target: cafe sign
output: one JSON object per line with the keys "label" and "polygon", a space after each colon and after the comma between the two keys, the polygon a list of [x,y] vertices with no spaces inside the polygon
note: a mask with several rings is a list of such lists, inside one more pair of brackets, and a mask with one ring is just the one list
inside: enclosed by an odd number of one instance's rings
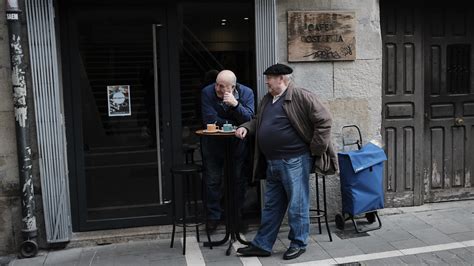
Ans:
{"label": "cafe sign", "polygon": [[355,12],[345,11],[288,11],[288,62],[315,61],[331,61],[356,60],[355,25]]}

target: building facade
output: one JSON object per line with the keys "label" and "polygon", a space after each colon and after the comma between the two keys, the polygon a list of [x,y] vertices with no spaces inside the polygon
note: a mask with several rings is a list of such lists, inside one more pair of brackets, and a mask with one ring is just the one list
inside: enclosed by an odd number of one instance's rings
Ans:
{"label": "building facade", "polygon": [[[199,142],[192,132],[200,127],[199,90],[206,84],[205,73],[213,69],[232,69],[237,75],[238,81],[253,88],[258,100],[267,92],[262,72],[269,65],[279,62],[291,65],[294,69],[296,84],[316,92],[334,116],[333,141],[338,151],[343,149],[342,138],[351,138],[342,133],[342,126],[356,124],[361,128],[364,143],[373,139],[381,141],[389,158],[385,164],[384,183],[386,206],[410,206],[446,200],[473,199],[474,193],[472,187],[474,158],[469,151],[474,149],[474,84],[473,73],[474,17],[466,2],[458,1],[452,7],[442,2],[419,3],[369,0],[359,1],[259,0],[237,1],[135,1],[132,7],[127,1],[49,0],[21,0],[21,41],[27,65],[27,96],[31,103],[28,107],[37,223],[40,247],[69,242],[72,232],[166,224],[170,224],[170,166],[184,161],[183,145],[194,145]],[[5,6],[7,1],[0,1],[1,20],[0,37],[0,179],[0,255],[15,252],[22,241],[21,193],[15,129],[16,117],[12,97],[11,63]],[[306,62],[291,59],[294,20],[289,19],[291,12],[331,14],[342,12],[353,13],[354,59],[315,58]],[[327,193],[331,218],[342,209],[338,175],[327,178]],[[324,21],[315,26],[322,35],[329,24]],[[259,185],[250,187],[258,196]],[[194,154],[198,161],[200,156],[197,149]]]}

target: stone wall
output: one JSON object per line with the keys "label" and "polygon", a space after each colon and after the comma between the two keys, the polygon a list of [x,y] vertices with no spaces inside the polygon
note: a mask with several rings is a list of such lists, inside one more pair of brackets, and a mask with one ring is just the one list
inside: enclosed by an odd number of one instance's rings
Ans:
{"label": "stone wall", "polygon": [[[295,69],[294,70],[295,81],[298,86],[304,87],[315,92],[331,111],[334,119],[332,135],[334,144],[339,152],[342,145],[341,127],[345,125],[356,124],[361,128],[364,143],[372,139],[380,140],[381,121],[382,91],[382,45],[380,28],[379,9],[378,0],[349,1],[345,0],[277,0],[277,39],[278,62],[284,63],[288,62],[287,55],[287,11],[323,11],[327,10],[356,11],[356,61],[351,61],[287,63]],[[329,218],[334,220],[334,214],[341,211],[340,185],[338,176],[327,177],[327,190]],[[314,176],[312,182],[312,195],[315,195]]]}

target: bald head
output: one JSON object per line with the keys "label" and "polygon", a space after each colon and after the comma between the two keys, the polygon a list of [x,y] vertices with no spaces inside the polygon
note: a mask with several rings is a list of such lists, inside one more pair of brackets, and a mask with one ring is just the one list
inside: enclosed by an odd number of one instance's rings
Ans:
{"label": "bald head", "polygon": [[216,82],[224,82],[229,83],[233,85],[237,84],[236,83],[236,77],[234,73],[232,71],[228,70],[224,70],[220,72],[219,72],[218,76],[217,74]]}
{"label": "bald head", "polygon": [[217,75],[215,87],[216,93],[219,98],[223,98],[225,92],[229,92],[231,93],[234,91],[236,83],[236,77],[234,73],[232,71],[228,70],[223,70]]}

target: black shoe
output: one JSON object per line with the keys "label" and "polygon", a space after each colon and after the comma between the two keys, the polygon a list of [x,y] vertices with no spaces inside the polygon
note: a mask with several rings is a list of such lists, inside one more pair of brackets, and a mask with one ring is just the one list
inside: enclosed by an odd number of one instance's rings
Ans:
{"label": "black shoe", "polygon": [[251,244],[246,247],[239,248],[237,249],[237,253],[242,256],[248,257],[249,256],[263,257],[267,257],[271,255],[271,252],[266,251],[262,249]]}
{"label": "black shoe", "polygon": [[288,260],[293,259],[298,257],[306,251],[306,249],[304,248],[291,247],[284,253],[283,258],[284,260]]}
{"label": "black shoe", "polygon": [[208,220],[206,224],[206,228],[210,233],[215,231],[216,230],[218,225],[219,225],[219,220]]}

